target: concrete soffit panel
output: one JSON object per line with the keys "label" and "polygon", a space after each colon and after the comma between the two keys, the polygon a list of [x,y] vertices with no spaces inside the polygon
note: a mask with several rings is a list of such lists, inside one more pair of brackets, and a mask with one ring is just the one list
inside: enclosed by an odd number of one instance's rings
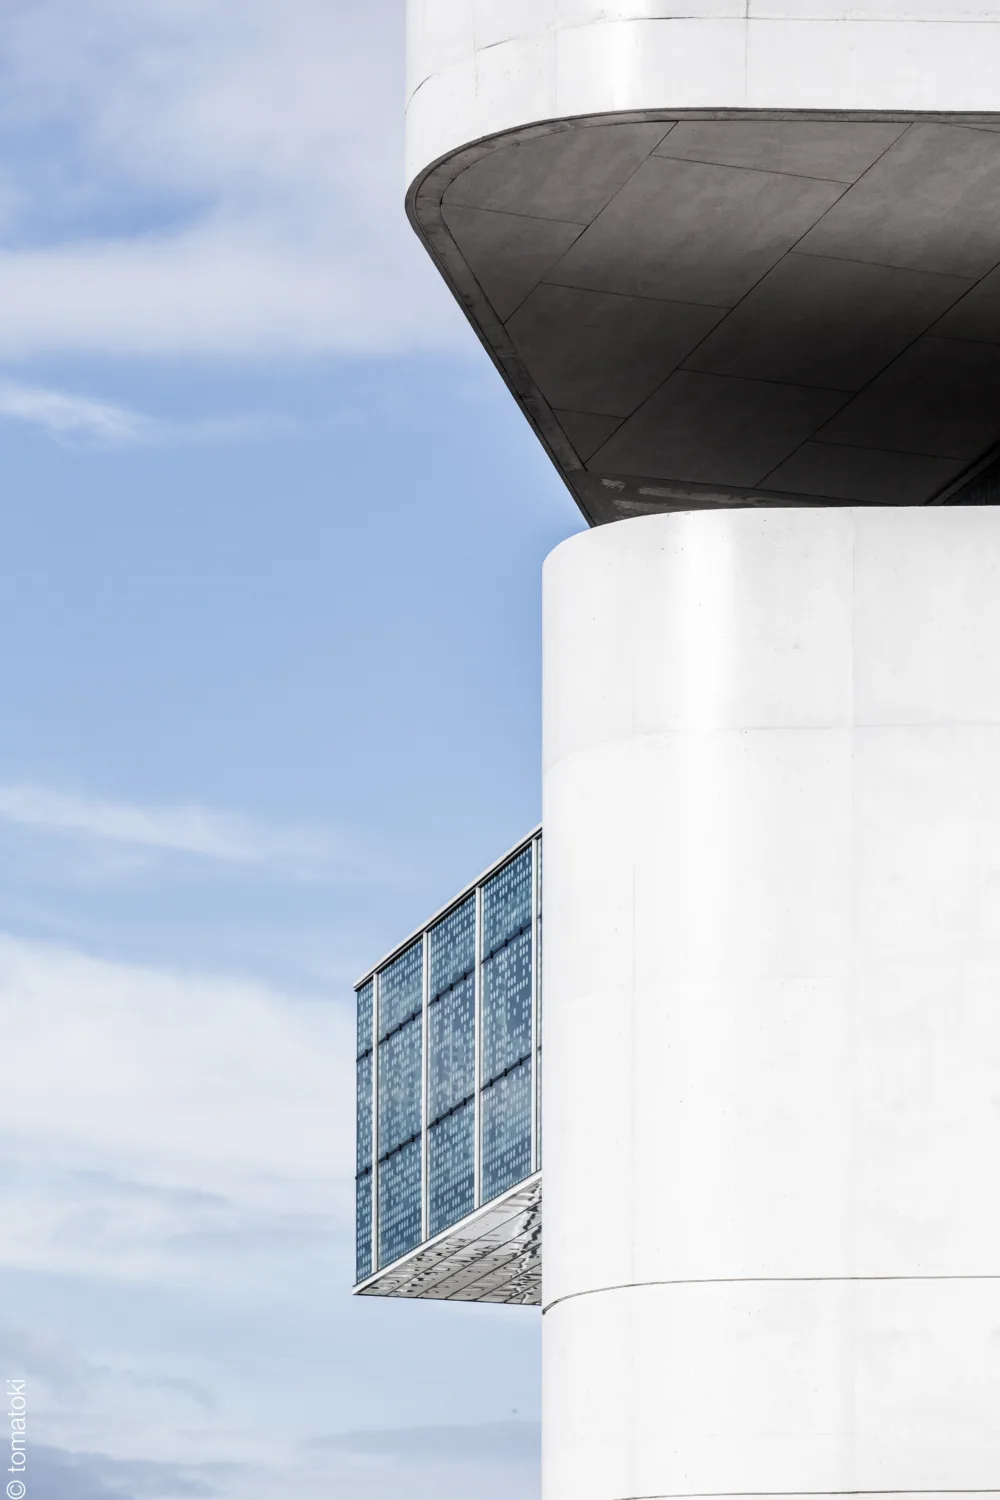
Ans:
{"label": "concrete soffit panel", "polygon": [[445,155],[417,176],[406,198],[411,222],[590,524],[661,511],[740,506],[904,505],[998,503],[1000,482],[1000,114],[703,110],[630,111],[544,121],[477,140]]}

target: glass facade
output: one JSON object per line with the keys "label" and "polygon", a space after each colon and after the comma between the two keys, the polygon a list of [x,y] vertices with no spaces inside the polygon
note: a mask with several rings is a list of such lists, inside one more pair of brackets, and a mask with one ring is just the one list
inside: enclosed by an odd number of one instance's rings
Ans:
{"label": "glass facade", "polygon": [[356,1264],[359,1281],[370,1274],[373,1268],[372,1223],[372,1186],[373,1182],[372,1159],[373,1133],[372,1101],[373,1093],[373,980],[369,979],[357,989],[357,1126],[356,1159]]}
{"label": "glass facade", "polygon": [[421,1240],[421,1147],[418,1139],[407,1143],[380,1162],[378,1175],[379,1251],[379,1266],[387,1265],[418,1245]]}
{"label": "glass facade", "polygon": [[428,1235],[433,1236],[474,1210],[475,1204],[475,1113],[471,1099],[428,1129],[428,1176],[429,1180]]}
{"label": "glass facade", "polygon": [[427,1147],[428,1199],[428,1235],[433,1236],[468,1213],[475,1207],[475,1086],[476,898],[474,893],[429,930],[428,1051],[428,1138]]}
{"label": "glass facade", "polygon": [[360,1282],[530,1176],[539,1166],[541,836],[537,832],[357,988],[357,1278]]}
{"label": "glass facade", "polygon": [[377,1067],[378,1265],[385,1265],[416,1246],[422,1238],[422,1183],[421,1158],[423,1055],[423,939],[411,944],[379,973],[377,999],[378,1032]]}
{"label": "glass facade", "polygon": [[534,952],[533,851],[530,847],[502,868],[483,886],[482,1043],[482,1201],[489,1201],[525,1177],[531,1171],[532,1109],[533,956]]}
{"label": "glass facade", "polygon": [[483,1181],[482,1201],[489,1201],[531,1173],[531,1059],[529,1058],[486,1086],[483,1091],[482,1131]]}

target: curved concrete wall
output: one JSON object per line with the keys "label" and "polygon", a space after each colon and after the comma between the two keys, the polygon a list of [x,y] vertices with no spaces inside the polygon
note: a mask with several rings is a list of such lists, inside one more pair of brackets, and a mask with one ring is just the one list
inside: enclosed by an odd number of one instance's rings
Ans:
{"label": "curved concrete wall", "polygon": [[649,110],[993,111],[1000,107],[1000,0],[757,0],[408,0],[407,182],[442,155],[480,137],[542,120],[600,113]]}
{"label": "curved concrete wall", "polygon": [[544,632],[545,1026],[544,1500],[630,1500],[635,1497],[1000,1490],[1000,969],[1000,510],[950,509],[731,510],[655,516],[598,528],[562,544],[546,562]]}

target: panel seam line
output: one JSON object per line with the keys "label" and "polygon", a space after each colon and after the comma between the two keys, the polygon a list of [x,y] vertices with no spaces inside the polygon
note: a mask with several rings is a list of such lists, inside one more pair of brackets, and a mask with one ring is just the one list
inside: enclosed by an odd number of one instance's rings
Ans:
{"label": "panel seam line", "polygon": [[[1000,1280],[1000,1273],[985,1273],[958,1273],[879,1275],[829,1275],[773,1277],[736,1277],[663,1279],[615,1284],[568,1293],[542,1306],[543,1314],[564,1302],[619,1291],[663,1287],[736,1285],[843,1284],[917,1282],[984,1281]],[[832,1491],[815,1493],[847,1494],[860,1493],[882,1493],[875,1491]],[[669,1497],[652,1496],[645,1500],[669,1500]],[[803,1491],[788,1491],[789,1494],[814,1493]],[[974,1493],[978,1491],[955,1491],[955,1493]],[[631,1500],[644,1500],[644,1497],[631,1497]],[[981,1493],[994,1493],[991,1489]],[[744,1492],[718,1492],[724,1494]],[[925,1493],[939,1493],[935,1490]]]}

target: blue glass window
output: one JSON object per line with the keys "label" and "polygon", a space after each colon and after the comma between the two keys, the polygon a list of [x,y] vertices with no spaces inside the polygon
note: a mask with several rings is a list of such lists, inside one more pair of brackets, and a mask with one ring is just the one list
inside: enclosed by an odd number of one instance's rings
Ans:
{"label": "blue glass window", "polygon": [[542,846],[539,840],[537,847],[538,866],[537,870],[538,886],[538,909],[536,929],[537,935],[537,955],[536,976],[537,992],[536,996],[538,1045],[541,1046],[542,1024],[542,936],[543,930],[541,877]]}
{"label": "blue glass window", "polygon": [[541,1168],[542,1160],[542,1111],[541,1107],[542,1095],[542,1070],[543,1064],[542,1049],[538,1047],[535,1058],[536,1074],[535,1086],[536,1090],[536,1166]]}
{"label": "blue glass window", "polygon": [[471,1099],[430,1128],[428,1135],[429,1234],[433,1236],[474,1210],[474,1107]]}
{"label": "blue glass window", "polygon": [[357,1102],[356,1169],[359,1173],[370,1168],[372,1160],[372,1054],[370,1050],[366,1055],[357,1059]]}
{"label": "blue glass window", "polygon": [[379,1040],[420,1011],[422,1004],[423,976],[423,942],[418,939],[379,973]]}
{"label": "blue glass window", "polygon": [[470,897],[429,932],[430,951],[429,960],[430,994],[428,1017],[428,1112],[431,1125],[474,1094],[475,1022],[475,897]]}
{"label": "blue glass window", "polygon": [[356,1178],[356,1281],[360,1282],[372,1274],[372,1174],[370,1169]]}
{"label": "blue glass window", "polygon": [[433,1123],[474,1094],[475,1028],[475,992],[474,979],[471,973],[443,995],[431,1002],[428,1015],[429,1078],[428,1083],[428,1101],[429,1123]]}
{"label": "blue glass window", "polygon": [[373,1066],[372,1025],[373,981],[369,979],[356,991],[357,1013],[357,1064],[356,1165],[356,1274],[359,1281],[372,1273],[372,1070]]}
{"label": "blue glass window", "polygon": [[475,896],[470,896],[430,931],[430,994],[433,998],[447,990],[473,971],[475,958]]}
{"label": "blue glass window", "polygon": [[531,1173],[532,1049],[531,987],[532,979],[532,857],[530,847],[503,866],[483,887],[482,1044],[482,1200],[487,1202]]}
{"label": "blue glass window", "polygon": [[372,1017],[373,983],[370,979],[356,990],[357,1014],[357,1112],[356,1116],[357,1160],[357,1171],[371,1166],[372,1103]]}
{"label": "blue glass window", "polygon": [[408,1143],[380,1162],[378,1171],[379,1233],[379,1266],[385,1266],[414,1248],[421,1241],[421,1143],[419,1139]]}
{"label": "blue glass window", "polygon": [[421,1238],[421,1171],[423,944],[419,939],[378,973],[378,1145],[379,1265],[384,1265],[413,1248]]}
{"label": "blue glass window", "polygon": [[421,1091],[422,1024],[419,1016],[391,1034],[379,1047],[379,1101],[378,1134],[380,1159],[419,1133],[421,1128]]}
{"label": "blue glass window", "polygon": [[529,926],[510,940],[483,964],[482,982],[483,988],[483,1081],[488,1082],[531,1054],[531,968],[532,936]]}
{"label": "blue glass window", "polygon": [[537,1040],[535,1089],[536,1095],[536,1168],[542,1165],[542,1046],[543,960],[543,928],[542,915],[543,893],[542,870],[542,841],[540,837],[536,842],[537,911],[536,934],[537,949],[536,960],[536,1036]]}
{"label": "blue glass window", "polygon": [[370,978],[356,990],[357,1011],[357,1037],[356,1056],[361,1056],[372,1049],[372,1024],[373,982]]}
{"label": "blue glass window", "polygon": [[475,896],[468,898],[430,931],[430,997],[428,1013],[428,1233],[434,1235],[474,1209],[475,975]]}
{"label": "blue glass window", "polygon": [[482,1198],[485,1203],[531,1174],[531,1090],[532,1070],[530,1058],[482,1090]]}
{"label": "blue glass window", "polygon": [[483,887],[483,934],[484,956],[488,956],[522,929],[530,925],[531,915],[532,860],[530,846],[501,868]]}

